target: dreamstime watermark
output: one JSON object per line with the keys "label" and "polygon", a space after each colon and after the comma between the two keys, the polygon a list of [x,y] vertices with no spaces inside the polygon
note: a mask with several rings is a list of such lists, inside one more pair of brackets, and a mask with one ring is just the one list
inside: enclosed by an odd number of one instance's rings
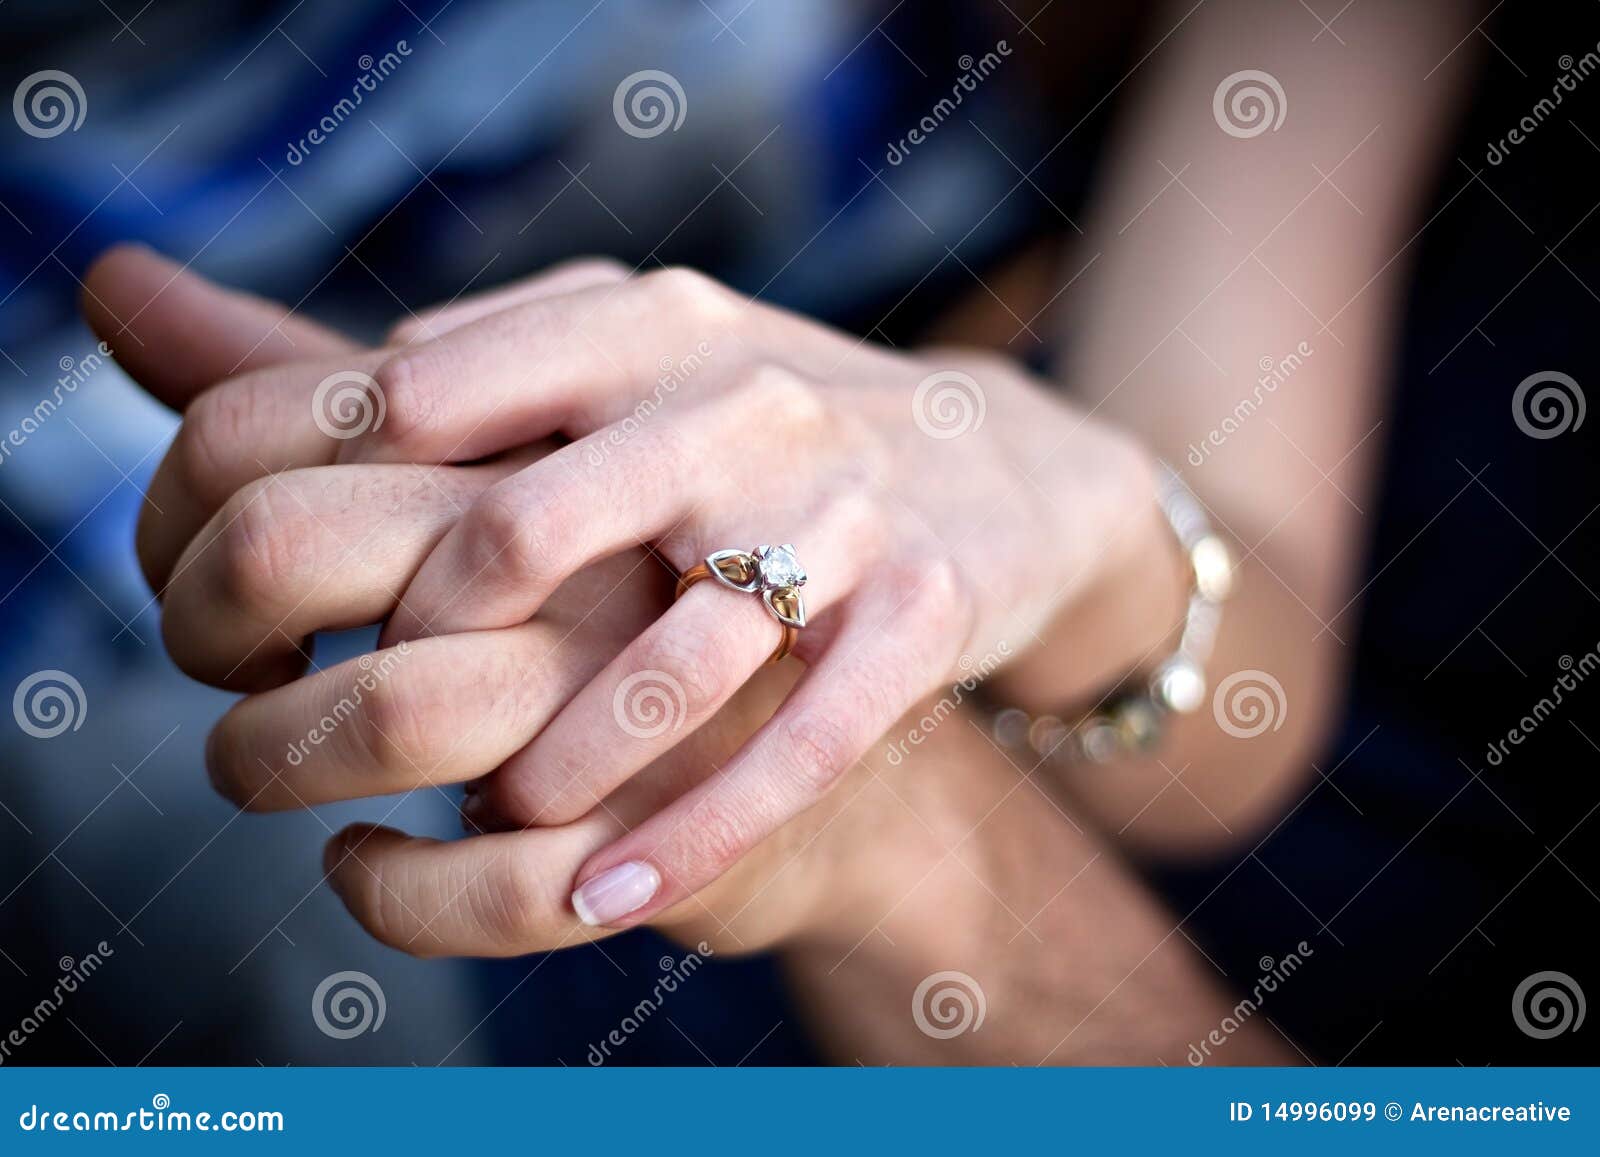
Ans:
{"label": "dreamstime watermark", "polygon": [[87,111],[87,97],[76,77],[63,71],[50,69],[33,73],[23,79],[16,88],[13,100],[13,112],[17,125],[28,135],[42,139],[52,138],[70,130],[74,132],[83,124]]}
{"label": "dreamstime watermark", "polygon": [[311,1005],[313,1021],[318,1029],[331,1039],[348,1039],[370,1032],[377,1033],[386,1017],[386,1000],[382,987],[376,979],[361,971],[349,970],[334,973],[323,979],[314,990]]}
{"label": "dreamstime watermark", "polygon": [[391,675],[400,662],[411,654],[410,643],[404,641],[378,655],[363,655],[357,661],[358,674],[352,684],[350,692],[344,696],[308,730],[303,738],[290,744],[286,750],[286,763],[298,767],[309,755],[312,748],[319,747],[350,718],[356,714],[368,694],[372,692]]}
{"label": "dreamstime watermark", "polygon": [[1213,95],[1213,114],[1218,126],[1231,136],[1243,139],[1252,138],[1281,127],[1287,114],[1287,98],[1281,83],[1271,74],[1261,70],[1247,69],[1231,73],[1220,82]]}
{"label": "dreamstime watermark", "polygon": [[348,370],[333,373],[324,378],[314,390],[311,404],[313,420],[319,430],[331,438],[347,440],[380,428],[386,416],[386,398],[381,388],[372,376],[362,371]]}
{"label": "dreamstime watermark", "polygon": [[1600,68],[1600,43],[1575,61],[1571,54],[1564,54],[1558,60],[1558,66],[1562,71],[1551,88],[1551,95],[1540,99],[1500,140],[1488,143],[1485,160],[1492,166],[1497,166],[1505,160],[1512,148],[1524,142],[1562,104],[1565,94],[1575,92],[1579,84]]}
{"label": "dreamstime watermark", "polygon": [[1549,694],[1540,698],[1506,733],[1504,738],[1491,742],[1487,749],[1486,760],[1490,766],[1499,767],[1510,754],[1509,748],[1519,746],[1533,734],[1564,703],[1566,695],[1576,691],[1581,684],[1600,667],[1600,644],[1575,660],[1566,654],[1557,661],[1564,674],[1557,676]]}
{"label": "dreamstime watermark", "polygon": [[658,962],[662,975],[656,981],[650,993],[640,1000],[600,1042],[590,1045],[586,1055],[587,1062],[593,1067],[601,1067],[611,1056],[612,1050],[623,1047],[664,1004],[667,997],[675,992],[714,954],[714,950],[703,940],[681,960],[676,960],[670,955],[663,955]]}
{"label": "dreamstime watermark", "polygon": [[1198,467],[1205,463],[1214,449],[1219,448],[1249,420],[1262,406],[1268,397],[1289,380],[1315,352],[1310,342],[1302,340],[1287,356],[1277,359],[1265,354],[1258,362],[1259,375],[1251,395],[1241,398],[1221,423],[1198,442],[1189,444],[1187,458],[1191,465]]}
{"label": "dreamstime watermark", "polygon": [[1586,1016],[1586,1002],[1582,989],[1572,976],[1558,971],[1542,971],[1526,977],[1517,987],[1512,998],[1512,1016],[1516,1025],[1524,1034],[1536,1039],[1548,1039],[1580,1029]]}
{"label": "dreamstime watermark", "polygon": [[628,135],[642,139],[652,138],[670,130],[676,132],[686,118],[687,102],[685,91],[676,77],[664,71],[649,69],[635,72],[624,78],[613,92],[613,112],[616,123]]}
{"label": "dreamstime watermark", "polygon": [[50,394],[39,401],[0,441],[0,465],[4,465],[15,451],[26,443],[63,405],[112,355],[112,349],[102,340],[89,354],[77,359],[65,354],[57,363],[61,372]]}
{"label": "dreamstime watermark", "polygon": [[31,674],[19,683],[13,695],[13,716],[23,732],[36,739],[50,739],[81,728],[87,713],[87,698],[81,683],[70,673],[57,669],[46,669]]}
{"label": "dreamstime watermark", "polygon": [[980,429],[986,414],[986,395],[974,377],[960,371],[946,370],[930,374],[917,385],[912,398],[912,414],[917,427],[929,437],[941,440],[953,439]]}
{"label": "dreamstime watermark", "polygon": [[307,159],[312,149],[326,141],[355,111],[363,102],[365,95],[375,92],[381,83],[389,77],[412,52],[408,42],[404,39],[397,41],[393,50],[376,59],[369,54],[363,55],[357,61],[362,72],[351,86],[351,95],[340,99],[301,139],[287,143],[286,160],[291,166],[298,166]]}
{"label": "dreamstime watermark", "polygon": [[1558,371],[1540,371],[1523,379],[1513,393],[1511,405],[1514,422],[1523,434],[1539,440],[1551,439],[1581,427],[1586,415],[1586,400],[1582,388],[1572,376]]}
{"label": "dreamstime watermark", "polygon": [[50,992],[37,1003],[0,1041],[0,1066],[11,1058],[13,1050],[20,1048],[52,1018],[64,1005],[68,996],[76,992],[115,952],[108,942],[102,940],[88,953],[76,960],[69,956],[64,956],[57,962],[60,974]]}
{"label": "dreamstime watermark", "polygon": [[1230,674],[1218,684],[1213,695],[1213,715],[1220,728],[1234,738],[1250,739],[1281,728],[1287,716],[1287,701],[1283,685],[1271,674],[1257,669],[1247,669]]}
{"label": "dreamstime watermark", "polygon": [[613,716],[623,731],[637,739],[649,740],[680,729],[685,723],[688,710],[687,695],[681,682],[664,670],[646,669],[628,676],[619,683],[613,697]]}
{"label": "dreamstime watermark", "polygon": [[926,141],[955,111],[963,102],[965,96],[976,91],[980,83],[988,78],[1013,51],[1003,38],[997,42],[994,48],[975,60],[970,54],[962,55],[957,62],[962,74],[952,83],[950,97],[941,97],[907,134],[897,142],[890,142],[887,147],[886,160],[891,166],[897,166],[907,159],[912,149]]}
{"label": "dreamstime watermark", "polygon": [[981,1028],[987,1014],[987,998],[979,982],[967,973],[954,970],[945,970],[930,974],[918,984],[912,996],[911,1007],[913,1021],[921,1032],[933,1039],[949,1039]]}
{"label": "dreamstime watermark", "polygon": [[110,1132],[178,1133],[197,1132],[285,1132],[285,1121],[283,1112],[272,1110],[239,1110],[205,1111],[173,1110],[171,1096],[158,1092],[151,1099],[150,1107],[121,1112],[105,1110],[52,1110],[33,1103],[18,1116],[18,1127],[25,1132],[91,1133]]}
{"label": "dreamstime watermark", "polygon": [[659,373],[652,394],[640,401],[630,413],[610,426],[590,444],[586,457],[592,467],[602,466],[609,458],[612,450],[621,446],[638,431],[659,408],[665,400],[698,371],[712,355],[712,348],[708,341],[700,340],[689,355],[676,359],[663,355],[658,364]]}
{"label": "dreamstime watermark", "polygon": [[1220,1048],[1264,1005],[1266,996],[1274,994],[1315,952],[1306,941],[1302,940],[1280,960],[1275,960],[1270,956],[1264,956],[1257,962],[1261,973],[1249,994],[1239,1001],[1222,1020],[1199,1044],[1190,1044],[1186,1059],[1191,1066],[1200,1066],[1211,1057],[1213,1050]]}
{"label": "dreamstime watermark", "polygon": [[1013,654],[1009,641],[1001,639],[996,648],[978,659],[964,653],[957,664],[965,674],[950,686],[949,690],[912,724],[904,736],[889,743],[886,748],[886,761],[892,766],[899,766],[910,753],[910,749],[920,746],[947,719],[956,713],[969,696]]}

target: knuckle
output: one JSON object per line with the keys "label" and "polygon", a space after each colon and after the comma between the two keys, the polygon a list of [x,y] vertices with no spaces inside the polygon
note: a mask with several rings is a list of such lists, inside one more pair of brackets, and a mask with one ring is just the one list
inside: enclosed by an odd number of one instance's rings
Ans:
{"label": "knuckle", "polygon": [[569,780],[572,773],[558,762],[553,767],[532,769],[513,776],[499,789],[495,803],[500,814],[509,821],[526,826],[561,826],[579,818],[589,809],[584,804],[584,793],[571,787]]}
{"label": "knuckle", "polygon": [[737,388],[737,403],[745,412],[757,414],[764,423],[779,421],[791,432],[817,432],[826,428],[828,415],[826,401],[816,382],[805,375],[786,367],[768,363],[761,363],[745,372]]}
{"label": "knuckle", "polygon": [[342,870],[349,875],[345,888],[358,897],[358,910],[366,915],[364,922],[370,934],[383,945],[411,955],[425,955],[428,945],[412,933],[416,921],[409,906],[394,886],[382,877],[386,869],[381,863],[362,862],[358,852],[353,852],[349,861]]}
{"label": "knuckle", "polygon": [[790,754],[792,771],[807,797],[819,795],[832,786],[854,763],[858,753],[849,732],[834,718],[815,710],[805,710],[781,724],[780,735],[784,747]]}
{"label": "knuckle", "polygon": [[223,528],[210,548],[218,553],[221,591],[235,605],[251,611],[268,612],[284,607],[312,565],[311,537],[306,534],[302,512],[283,502],[277,488],[283,484],[279,478],[270,477],[249,483],[228,500],[222,509]]}
{"label": "knuckle", "polygon": [[201,498],[219,499],[218,489],[234,471],[245,441],[244,431],[248,425],[251,391],[233,387],[233,383],[224,383],[203,393],[190,404],[175,439],[171,454],[180,482],[186,491]]}
{"label": "knuckle", "polygon": [[672,266],[643,275],[639,280],[642,291],[655,301],[681,315],[690,317],[705,324],[714,324],[732,320],[739,313],[740,301],[737,294],[713,278],[695,269],[679,266]]}
{"label": "knuckle", "polygon": [[584,256],[561,263],[551,269],[551,276],[559,275],[564,279],[578,279],[600,281],[620,281],[626,279],[631,273],[630,268],[619,261],[612,258],[600,256]]}
{"label": "knuckle", "polygon": [[976,595],[965,575],[951,558],[941,557],[930,561],[922,568],[908,599],[908,605],[918,619],[927,625],[929,637],[954,637],[965,641],[976,620],[977,610]]}
{"label": "knuckle", "polygon": [[565,505],[554,499],[498,486],[486,491],[467,512],[462,527],[467,549],[470,573],[483,579],[499,576],[516,584],[527,584],[554,570],[560,544],[567,540]]}
{"label": "knuckle", "polygon": [[889,514],[881,500],[863,488],[851,490],[836,497],[823,512],[819,522],[829,535],[845,546],[852,554],[864,557],[874,557],[880,553],[889,533]]}
{"label": "knuckle", "polygon": [[402,319],[389,328],[384,336],[382,344],[386,346],[411,346],[432,335],[434,325],[438,317],[436,310]]}
{"label": "knuckle", "polygon": [[502,945],[517,945],[527,940],[538,913],[554,909],[555,899],[549,878],[527,859],[507,854],[497,871],[485,872],[475,884],[466,883],[475,921],[490,942]]}
{"label": "knuckle", "polygon": [[415,770],[424,763],[432,746],[433,728],[429,697],[420,694],[404,678],[389,678],[372,684],[371,689],[363,692],[359,705],[352,704],[348,695],[330,708],[330,719],[340,725],[349,720],[351,734],[360,747],[361,753],[377,771]]}
{"label": "knuckle", "polygon": [[371,375],[384,408],[383,420],[365,431],[361,436],[392,445],[403,445],[420,435],[439,428],[445,407],[445,392],[439,384],[453,379],[449,368],[450,348],[447,342],[436,340],[392,355]]}
{"label": "knuckle", "polygon": [[748,851],[754,834],[747,820],[723,807],[708,804],[695,812],[693,822],[685,827],[685,838],[688,844],[688,878],[709,878],[719,875],[732,866]]}

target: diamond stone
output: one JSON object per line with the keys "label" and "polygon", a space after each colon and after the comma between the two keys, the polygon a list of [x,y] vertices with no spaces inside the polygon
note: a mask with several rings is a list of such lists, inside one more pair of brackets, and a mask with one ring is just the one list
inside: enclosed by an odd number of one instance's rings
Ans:
{"label": "diamond stone", "polygon": [[802,585],[806,580],[806,575],[794,553],[791,545],[775,546],[762,551],[758,563],[761,580],[764,587],[775,590],[785,587]]}

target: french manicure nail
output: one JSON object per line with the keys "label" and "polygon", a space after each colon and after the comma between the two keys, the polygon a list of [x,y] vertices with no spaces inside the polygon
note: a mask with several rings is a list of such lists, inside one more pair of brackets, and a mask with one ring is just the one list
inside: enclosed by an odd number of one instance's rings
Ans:
{"label": "french manicure nail", "polygon": [[652,865],[641,862],[626,862],[599,874],[574,891],[570,902],[584,924],[598,926],[614,923],[648,903],[660,888],[660,875]]}

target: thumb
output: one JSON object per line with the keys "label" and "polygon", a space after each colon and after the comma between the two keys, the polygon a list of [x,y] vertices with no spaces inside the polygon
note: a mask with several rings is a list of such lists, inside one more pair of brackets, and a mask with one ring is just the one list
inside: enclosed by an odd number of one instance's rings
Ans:
{"label": "thumb", "polygon": [[363,347],[320,324],[294,316],[285,306],[215,284],[143,246],[121,243],[98,257],[85,274],[79,305],[91,329],[113,350],[118,363],[142,386],[165,404],[181,411],[196,395],[219,380],[250,370],[287,361],[336,358]]}

